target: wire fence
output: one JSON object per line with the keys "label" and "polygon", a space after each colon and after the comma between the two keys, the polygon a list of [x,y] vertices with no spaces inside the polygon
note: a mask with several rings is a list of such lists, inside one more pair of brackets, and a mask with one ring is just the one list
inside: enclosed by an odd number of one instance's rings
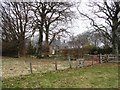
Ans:
{"label": "wire fence", "polygon": [[102,63],[106,62],[115,61],[117,57],[114,55],[86,55],[82,58],[73,58],[69,57],[65,60],[61,60],[60,58],[55,57],[52,59],[44,59],[28,58],[3,58],[2,61],[3,61],[2,66],[2,74],[3,78],[11,77],[16,76],[24,75],[34,73],[44,73],[50,71],[62,70],[70,68],[82,68],[84,67],[93,65]]}

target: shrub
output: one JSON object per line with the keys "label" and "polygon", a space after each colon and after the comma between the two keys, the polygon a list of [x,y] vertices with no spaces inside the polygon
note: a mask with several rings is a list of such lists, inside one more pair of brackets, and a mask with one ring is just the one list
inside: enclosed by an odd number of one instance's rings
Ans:
{"label": "shrub", "polygon": [[35,55],[36,49],[37,48],[33,47],[33,46],[30,41],[27,48],[27,54],[30,55]]}
{"label": "shrub", "polygon": [[5,42],[6,41],[2,42],[2,56],[16,57],[18,57],[18,42],[17,41]]}

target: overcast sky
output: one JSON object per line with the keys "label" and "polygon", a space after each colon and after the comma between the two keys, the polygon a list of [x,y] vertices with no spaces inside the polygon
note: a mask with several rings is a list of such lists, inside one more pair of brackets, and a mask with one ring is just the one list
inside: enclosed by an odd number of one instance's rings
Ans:
{"label": "overcast sky", "polygon": [[[72,8],[76,13],[78,17],[78,19],[75,19],[70,27],[71,27],[73,28],[69,28],[69,31],[73,33],[75,35],[77,35],[84,32],[88,30],[88,28],[86,28],[88,25],[89,27],[89,25],[88,21],[84,20],[80,15],[79,12],[78,12],[76,7],[75,7],[73,8]],[[90,1],[92,0],[56,0],[60,2],[68,1],[69,3],[69,1],[72,2],[79,2],[80,3],[79,8],[80,11],[84,11],[86,13],[90,12],[89,11],[89,9],[87,5],[89,2]],[[24,2],[29,1],[27,2],[32,1],[36,1],[34,0],[0,0],[3,1],[20,1],[18,2],[22,1],[26,1]],[[55,0],[46,0],[49,1],[57,1]]]}
{"label": "overcast sky", "polygon": [[[73,8],[77,14],[77,15],[79,19],[74,20],[74,22],[73,22],[71,27],[73,28],[70,28],[70,31],[76,35],[79,33],[81,33],[87,30],[86,25],[85,21],[84,23],[83,20],[81,20],[80,16],[76,8]],[[80,8],[79,6],[80,10],[82,9],[87,12],[87,8],[86,4],[87,4],[89,0],[46,0],[46,1],[51,1],[64,2],[68,1],[69,2],[81,2],[80,4]],[[31,1],[35,1],[37,0],[0,0],[1,1],[5,2],[4,1],[10,2],[8,1],[14,1],[15,3],[15,1],[19,2],[22,1],[26,2],[27,1],[27,2]],[[42,0],[38,0],[38,1],[42,1]],[[45,1],[45,0],[43,0],[44,1]]]}
{"label": "overcast sky", "polygon": [[[88,28],[86,28],[88,25],[89,27],[89,25],[88,21],[84,20],[83,17],[80,16],[79,12],[78,12],[76,7],[72,9],[76,10],[75,11],[78,17],[78,19],[75,19],[73,23],[72,24],[73,28],[70,28],[70,30],[73,34],[74,32],[74,35],[76,35],[84,32],[88,30]],[[89,12],[89,9],[87,5],[88,4],[90,0],[80,0],[79,10],[82,11],[86,12],[85,13]]]}

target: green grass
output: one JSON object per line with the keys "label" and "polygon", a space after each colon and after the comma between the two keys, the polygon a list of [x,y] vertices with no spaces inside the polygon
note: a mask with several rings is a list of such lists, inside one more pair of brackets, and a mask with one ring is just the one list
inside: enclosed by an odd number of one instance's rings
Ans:
{"label": "green grass", "polygon": [[118,64],[114,63],[104,63],[102,64],[98,64],[93,66],[81,68],[79,69],[70,69],[64,70],[54,71],[43,73],[34,74],[22,76],[17,77],[13,77],[5,79],[3,79],[3,88],[118,88]]}

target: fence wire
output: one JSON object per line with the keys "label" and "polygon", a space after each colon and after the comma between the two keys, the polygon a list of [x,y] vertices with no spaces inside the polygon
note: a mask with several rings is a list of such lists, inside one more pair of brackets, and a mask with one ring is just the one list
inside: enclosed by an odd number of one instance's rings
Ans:
{"label": "fence wire", "polygon": [[[101,63],[100,58],[102,61],[102,63],[106,61],[106,56],[92,55],[87,55],[83,58],[75,59],[70,58],[68,59],[62,60],[59,58],[48,59],[44,59],[28,58],[2,58],[2,77],[4,78],[16,76],[25,75],[33,73],[43,73],[51,71],[60,70],[62,70],[70,68],[77,68],[89,66]],[[107,56],[109,60],[110,61],[116,59],[114,58],[116,57],[108,55],[110,56]],[[56,68],[57,66],[57,70]]]}

